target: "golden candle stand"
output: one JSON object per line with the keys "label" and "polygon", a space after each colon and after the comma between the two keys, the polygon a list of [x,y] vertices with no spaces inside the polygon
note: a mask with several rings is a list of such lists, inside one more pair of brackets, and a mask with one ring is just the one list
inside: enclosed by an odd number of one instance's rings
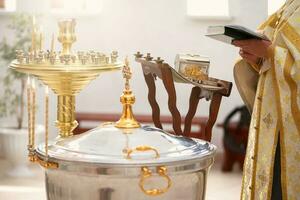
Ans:
{"label": "golden candle stand", "polygon": [[[78,123],[75,119],[75,97],[89,82],[97,77],[101,73],[120,69],[125,64],[117,61],[118,54],[115,50],[108,56],[102,53],[93,51],[84,52],[80,51],[75,54],[71,51],[72,44],[76,41],[75,28],[76,22],[73,20],[66,20],[58,22],[59,28],[58,40],[62,45],[62,49],[59,53],[54,51],[54,36],[52,37],[51,50],[46,51],[42,50],[42,34],[37,32],[38,28],[35,24],[35,20],[33,20],[32,42],[32,47],[28,53],[21,50],[16,51],[16,59],[10,64],[10,68],[14,69],[19,72],[25,73],[36,77],[55,92],[54,93],[58,95],[57,106],[57,116],[56,125],[59,130],[59,135],[62,139],[73,135],[73,130],[77,127]],[[34,151],[34,127],[35,105],[30,105],[30,101],[32,97],[32,92],[35,92],[33,87],[28,87],[28,106],[31,111],[29,114],[29,142],[28,148],[29,152],[29,160],[34,161],[38,160]],[[47,154],[44,161],[39,159],[40,164],[45,167],[51,167],[51,164],[47,163]],[[45,151],[48,152],[48,145],[45,145]],[[46,130],[46,141],[48,138],[48,130]],[[47,144],[48,140],[44,143]]]}

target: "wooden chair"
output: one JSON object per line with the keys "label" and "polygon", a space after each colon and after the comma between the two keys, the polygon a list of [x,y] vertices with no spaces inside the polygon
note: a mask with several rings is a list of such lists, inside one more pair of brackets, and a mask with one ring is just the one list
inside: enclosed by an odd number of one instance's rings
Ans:
{"label": "wooden chair", "polygon": [[191,91],[189,102],[189,108],[187,113],[184,119],[184,127],[182,131],[181,124],[181,115],[177,107],[176,102],[176,91],[173,77],[178,76],[178,72],[158,57],[155,61],[149,53],[144,57],[139,52],[135,54],[136,58],[135,60],[141,64],[145,80],[148,87],[148,100],[152,109],[152,117],[155,127],[163,129],[160,117],[160,109],[156,99],[156,88],[155,81],[157,76],[161,79],[168,94],[168,105],[172,118],[173,124],[172,122],[173,129],[175,134],[190,137],[192,121],[195,115],[198,106],[199,100],[204,98],[210,101],[210,105],[208,118],[206,122],[204,131],[201,131],[201,135],[194,136],[194,137],[208,141],[211,141],[212,129],[216,121],[221,101],[223,96],[227,97],[231,94],[232,83],[225,81],[212,78],[209,78],[209,81],[216,83],[217,87],[211,87],[191,81],[188,83],[195,85]]}

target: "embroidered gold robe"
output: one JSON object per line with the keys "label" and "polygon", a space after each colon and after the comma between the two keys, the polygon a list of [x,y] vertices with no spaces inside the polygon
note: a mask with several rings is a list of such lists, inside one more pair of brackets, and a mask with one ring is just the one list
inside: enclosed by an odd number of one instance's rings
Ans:
{"label": "embroidered gold robe", "polygon": [[264,32],[269,38],[273,38],[270,58],[265,61],[261,67],[253,66],[257,72],[259,79],[253,108],[252,119],[250,127],[248,144],[246,157],[244,165],[241,200],[249,200],[255,199],[263,200],[271,200],[273,173],[276,147],[279,139],[281,155],[280,159],[281,165],[281,176],[282,196],[284,200],[300,200],[300,9],[295,9],[300,5],[300,0],[296,0],[285,9],[278,26],[276,26],[279,16],[279,12],[271,16],[261,27]]}

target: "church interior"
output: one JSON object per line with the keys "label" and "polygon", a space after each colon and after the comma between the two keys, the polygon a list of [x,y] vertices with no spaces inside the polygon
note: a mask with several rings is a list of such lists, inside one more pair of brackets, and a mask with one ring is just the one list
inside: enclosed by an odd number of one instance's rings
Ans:
{"label": "church interior", "polygon": [[[208,26],[240,25],[254,30],[283,4],[285,0],[164,0],[160,1],[134,0],[0,0],[0,189],[0,199],[27,200],[128,199],[201,200],[231,200],[240,199],[244,162],[251,116],[239,93],[234,80],[233,67],[240,58],[239,49],[232,45],[207,37]],[[195,70],[186,66],[197,66]]]}

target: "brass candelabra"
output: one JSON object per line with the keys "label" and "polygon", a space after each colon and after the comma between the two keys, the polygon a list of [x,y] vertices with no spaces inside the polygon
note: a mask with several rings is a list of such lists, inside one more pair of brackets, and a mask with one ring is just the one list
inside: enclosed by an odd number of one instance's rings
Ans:
{"label": "brass candelabra", "polygon": [[[54,34],[52,38],[50,50],[42,50],[43,36],[39,30],[34,19],[32,30],[32,42],[31,49],[27,52],[19,49],[16,53],[16,59],[10,64],[10,68],[14,69],[20,72],[28,74],[28,76],[33,76],[40,80],[56,94],[58,95],[57,106],[57,116],[56,125],[59,130],[59,136],[63,138],[72,136],[74,130],[78,124],[75,118],[75,97],[89,82],[97,77],[102,72],[112,71],[120,69],[124,64],[118,61],[118,52],[114,51],[109,55],[100,52],[92,51],[85,52],[81,50],[74,54],[72,50],[72,45],[77,39],[75,33],[75,20],[71,19],[58,22],[59,29],[58,40],[62,45],[62,50],[58,52],[54,50]],[[27,89],[28,97],[29,142],[28,146],[29,152],[29,160],[35,161],[34,151],[35,145],[34,141],[35,111],[35,89],[30,78]],[[46,122],[45,145],[46,152],[48,152],[48,122]],[[45,100],[48,105],[48,93]],[[44,117],[48,120],[48,116]],[[48,166],[44,164],[42,166]]]}

